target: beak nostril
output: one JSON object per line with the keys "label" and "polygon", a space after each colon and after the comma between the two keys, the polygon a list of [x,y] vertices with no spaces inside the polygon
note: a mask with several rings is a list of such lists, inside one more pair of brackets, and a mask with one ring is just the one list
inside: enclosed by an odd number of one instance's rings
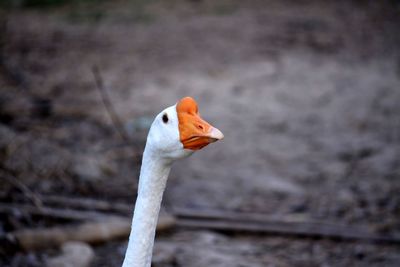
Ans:
{"label": "beak nostril", "polygon": [[204,130],[204,126],[200,124],[198,126],[199,129]]}

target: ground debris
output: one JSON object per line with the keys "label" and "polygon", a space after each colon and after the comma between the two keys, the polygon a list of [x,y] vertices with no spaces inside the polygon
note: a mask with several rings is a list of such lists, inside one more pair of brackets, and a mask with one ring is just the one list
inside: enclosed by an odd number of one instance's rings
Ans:
{"label": "ground debris", "polygon": [[60,255],[47,259],[46,263],[46,267],[88,267],[90,264],[94,256],[94,251],[90,246],[85,243],[79,242],[67,242],[62,246],[61,250],[62,250]]}

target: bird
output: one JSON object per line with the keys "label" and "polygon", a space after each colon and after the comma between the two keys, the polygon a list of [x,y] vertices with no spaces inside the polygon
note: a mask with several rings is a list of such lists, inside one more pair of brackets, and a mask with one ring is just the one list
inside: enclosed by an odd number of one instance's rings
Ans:
{"label": "bird", "polygon": [[149,130],[142,158],[142,163],[140,171],[137,197],[134,210],[129,240],[122,267],[150,267],[157,223],[163,194],[171,167],[174,161],[187,157],[211,143],[215,142],[224,138],[223,133],[203,119],[198,112],[198,106],[195,100],[191,97],[183,97],[176,104],[165,109],[156,116]]}

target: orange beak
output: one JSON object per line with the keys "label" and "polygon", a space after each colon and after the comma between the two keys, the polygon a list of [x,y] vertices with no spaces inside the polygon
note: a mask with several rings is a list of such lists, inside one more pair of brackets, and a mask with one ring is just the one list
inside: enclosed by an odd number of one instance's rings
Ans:
{"label": "orange beak", "polygon": [[179,123],[179,127],[180,139],[185,149],[198,150],[202,148],[211,143],[215,142],[224,138],[224,136],[221,131],[211,125],[200,117],[198,110],[197,104],[193,98],[189,97],[184,97],[177,103],[176,107]]}

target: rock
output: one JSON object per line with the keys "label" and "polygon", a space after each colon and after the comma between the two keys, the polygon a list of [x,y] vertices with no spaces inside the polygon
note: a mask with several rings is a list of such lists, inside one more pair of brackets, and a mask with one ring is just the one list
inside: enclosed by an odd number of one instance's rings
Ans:
{"label": "rock", "polygon": [[85,267],[89,266],[94,256],[93,250],[88,244],[80,242],[67,242],[62,246],[62,250],[61,254],[55,257],[48,259],[46,263],[46,267]]}

